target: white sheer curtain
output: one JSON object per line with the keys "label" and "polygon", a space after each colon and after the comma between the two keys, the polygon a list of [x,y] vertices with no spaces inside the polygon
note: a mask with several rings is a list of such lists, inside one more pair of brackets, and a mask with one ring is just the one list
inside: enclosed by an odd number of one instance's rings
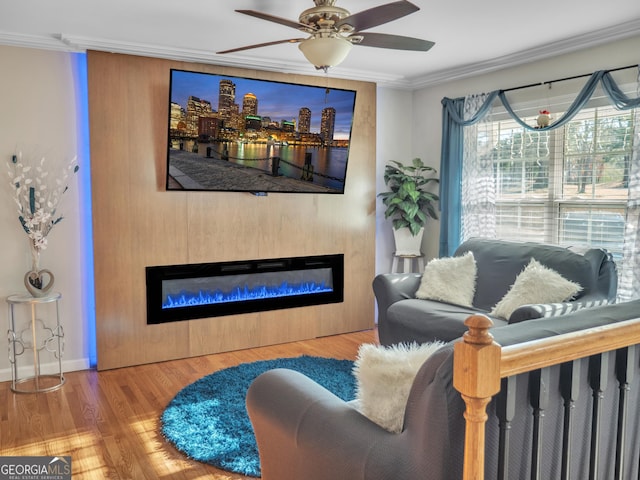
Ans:
{"label": "white sheer curtain", "polygon": [[[623,252],[623,266],[618,273],[619,279],[618,297],[620,301],[625,301],[640,298],[640,109],[636,108],[634,114],[634,133],[632,157],[629,172],[629,184],[626,225],[625,230]],[[640,97],[640,67],[639,65],[637,82],[636,97]]]}
{"label": "white sheer curtain", "polygon": [[[493,131],[491,127],[492,116],[490,112],[480,121],[464,128],[463,172],[462,176],[461,229],[461,241],[474,237],[496,238],[496,182],[494,176],[491,149],[494,142],[492,138]],[[490,94],[484,93],[464,97],[464,117],[465,121],[475,116]]]}

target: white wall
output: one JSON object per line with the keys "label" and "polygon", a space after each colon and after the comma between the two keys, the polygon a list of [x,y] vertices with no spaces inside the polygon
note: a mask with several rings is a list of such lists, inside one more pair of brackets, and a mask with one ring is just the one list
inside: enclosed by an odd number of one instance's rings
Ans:
{"label": "white wall", "polygon": [[[378,174],[376,178],[376,195],[387,190],[383,178],[383,173],[385,166],[389,161],[409,162],[417,155],[413,155],[410,124],[413,114],[411,92],[407,91],[377,87],[377,97],[376,168]],[[376,273],[390,272],[393,253],[395,249],[391,221],[384,218],[384,206],[380,198],[376,199]]]}
{"label": "white wall", "polygon": [[[83,220],[87,215],[86,205],[79,201],[81,192],[88,188],[84,181],[89,169],[80,132],[87,128],[79,119],[83,115],[78,97],[82,95],[83,87],[79,88],[78,76],[83,71],[77,64],[84,59],[81,55],[13,47],[0,46],[0,63],[3,67],[0,79],[0,225],[0,302],[5,305],[5,297],[15,293],[27,293],[23,283],[24,276],[31,266],[27,237],[19,223],[7,172],[6,164],[17,149],[26,154],[33,151],[36,156],[45,156],[45,166],[49,166],[54,175],[76,154],[82,173],[71,179],[70,188],[61,204],[61,212],[65,218],[53,228],[49,236],[49,245],[41,255],[41,267],[51,270],[55,276],[54,290],[61,292],[60,314],[65,334],[64,369],[68,371],[88,368],[90,351],[91,310],[86,304],[88,296],[85,259],[89,258],[83,238]],[[0,343],[0,381],[11,379],[5,334]],[[8,306],[0,308],[0,324],[4,333],[8,329]],[[46,361],[42,373],[47,373],[51,366]]]}
{"label": "white wall", "polygon": [[[409,101],[400,93],[378,89],[378,172],[382,172],[382,166],[398,143],[397,132],[409,131],[412,145],[409,153],[403,153],[403,158],[420,157],[433,167],[440,169],[440,147],[442,131],[442,97],[457,98],[468,94],[485,92],[591,73],[597,70],[606,70],[640,63],[640,35],[628,39],[593,48],[487,74],[441,84],[415,91]],[[393,243],[388,244],[389,226],[379,223],[377,237],[378,243],[376,265],[378,273],[389,271],[393,252]],[[430,220],[423,243],[423,251],[428,259],[438,257],[439,233],[439,223]],[[402,99],[402,103],[410,108],[413,113],[411,117],[398,109],[387,111],[394,96]],[[638,74],[629,70],[627,74]],[[379,218],[383,214],[379,211]]]}

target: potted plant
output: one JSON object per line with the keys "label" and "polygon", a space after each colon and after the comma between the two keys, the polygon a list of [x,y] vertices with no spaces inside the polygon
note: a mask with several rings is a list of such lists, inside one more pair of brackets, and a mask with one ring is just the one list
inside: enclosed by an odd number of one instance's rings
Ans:
{"label": "potted plant", "polygon": [[[385,167],[384,178],[385,185],[391,190],[379,194],[386,208],[385,213],[385,218],[393,218],[393,226],[396,243],[396,255],[421,255],[420,247],[425,225],[429,217],[434,219],[438,218],[434,203],[439,200],[438,195],[428,191],[427,187],[432,183],[438,183],[439,179],[434,175],[437,173],[435,169],[424,164],[420,158],[415,158],[409,166],[393,160]],[[412,243],[412,245],[405,245],[405,241]]]}

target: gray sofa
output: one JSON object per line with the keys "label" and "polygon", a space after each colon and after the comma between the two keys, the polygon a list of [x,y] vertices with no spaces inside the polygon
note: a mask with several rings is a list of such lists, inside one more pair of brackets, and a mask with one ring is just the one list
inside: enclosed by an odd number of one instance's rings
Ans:
{"label": "gray sofa", "polygon": [[[329,480],[338,479],[361,480],[461,480],[464,440],[464,403],[452,384],[454,341],[442,347],[423,364],[413,382],[405,413],[403,431],[398,434],[390,433],[358,413],[351,403],[343,401],[300,373],[283,369],[272,370],[259,376],[248,389],[247,407],[255,432],[260,455],[263,480]],[[581,310],[562,317],[537,319],[492,329],[493,336],[500,345],[506,346],[636,318],[640,312],[640,301]],[[516,415],[509,432],[517,445],[510,450],[510,478],[531,478],[529,468],[533,418],[529,401],[527,373],[518,378],[516,396],[517,404],[523,407],[523,419]],[[560,478],[558,457],[561,443],[563,396],[558,381],[559,366],[549,367],[551,381],[546,402],[545,442],[550,442],[543,457],[540,478]],[[591,416],[592,393],[588,385],[579,388],[573,418],[574,438],[572,442],[572,478],[587,478]],[[602,447],[599,457],[599,478],[614,478],[616,414],[607,414],[603,419],[599,437]],[[494,397],[488,408],[489,419],[486,429],[486,479],[495,478],[498,450],[499,427],[496,415],[497,401]],[[639,418],[633,414],[628,416],[628,431],[632,437],[624,443],[626,468],[624,478],[638,478]],[[615,412],[619,386],[615,377],[614,356],[610,359],[609,380],[602,401],[605,412]],[[640,365],[636,358],[627,373],[629,384],[637,386],[640,381]],[[638,411],[640,400],[636,388],[629,397],[627,406],[629,413]],[[588,364],[584,363],[581,378],[586,384]]]}
{"label": "gray sofa", "polygon": [[562,304],[546,304],[526,305],[516,309],[508,320],[491,316],[495,327],[531,319],[568,313],[586,306],[594,306],[614,302],[617,290],[617,277],[616,266],[610,254],[602,249],[585,249],[581,251],[555,246],[529,242],[513,242],[490,239],[473,238],[463,243],[455,252],[455,256],[460,256],[469,251],[473,252],[477,267],[477,284],[472,308],[430,300],[416,299],[415,294],[421,282],[421,274],[402,273],[377,275],[372,284],[378,307],[378,325],[380,342],[384,345],[414,342],[422,343],[435,340],[450,341],[465,333],[464,321],[470,315],[478,313],[488,315],[494,306],[509,290],[518,275],[533,258],[545,266],[556,271],[568,280],[579,283],[583,288],[573,301]]}

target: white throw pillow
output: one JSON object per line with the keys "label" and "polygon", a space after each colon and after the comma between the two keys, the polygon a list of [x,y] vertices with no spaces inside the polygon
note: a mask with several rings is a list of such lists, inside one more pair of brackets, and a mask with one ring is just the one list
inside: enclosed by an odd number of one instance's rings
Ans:
{"label": "white throw pillow", "polygon": [[442,258],[431,260],[426,266],[422,275],[420,286],[415,294],[416,298],[434,300],[468,307],[472,307],[476,286],[477,267],[473,253],[469,251],[462,256]]}
{"label": "white throw pillow", "polygon": [[361,344],[353,369],[356,380],[357,390],[355,404],[360,413],[387,430],[393,433],[402,432],[405,409],[412,383],[417,372],[429,356],[445,343],[439,342],[433,342],[420,345],[413,343],[409,345],[402,344],[386,347],[373,344]]}
{"label": "white throw pillow", "polygon": [[514,310],[523,305],[532,304],[565,302],[582,290],[581,286],[562,277],[558,272],[543,265],[532,258],[527,266],[517,277],[514,283],[508,292],[494,307],[490,314],[494,316],[509,319]]}

